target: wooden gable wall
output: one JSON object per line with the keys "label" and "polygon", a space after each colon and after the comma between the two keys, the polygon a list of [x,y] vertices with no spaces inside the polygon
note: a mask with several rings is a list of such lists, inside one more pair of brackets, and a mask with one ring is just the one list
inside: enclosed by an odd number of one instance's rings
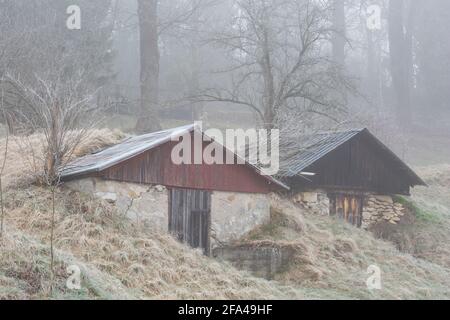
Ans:
{"label": "wooden gable wall", "polygon": [[[239,164],[214,164],[210,165],[204,164],[187,164],[175,165],[171,160],[171,155],[172,149],[178,142],[168,142],[158,147],[152,149],[110,168],[100,172],[99,176],[106,179],[138,183],[158,184],[173,187],[195,189],[224,191],[254,193],[267,193],[280,189],[277,185],[269,181],[247,165]],[[204,142],[203,148],[209,143]]]}
{"label": "wooden gable wall", "polygon": [[358,190],[376,192],[384,194],[401,194],[408,195],[410,191],[411,179],[391,156],[371,139],[367,135],[361,134],[350,140],[325,156],[303,171],[308,172],[317,173],[312,177],[307,176],[307,179],[300,177],[291,178],[290,184],[293,189],[312,187],[317,187]]}

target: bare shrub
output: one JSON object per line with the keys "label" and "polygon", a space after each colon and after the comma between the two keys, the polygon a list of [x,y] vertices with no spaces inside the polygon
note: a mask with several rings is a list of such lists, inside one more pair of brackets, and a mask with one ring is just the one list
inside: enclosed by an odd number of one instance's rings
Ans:
{"label": "bare shrub", "polygon": [[50,265],[52,280],[51,293],[53,288],[54,266],[54,234],[56,213],[55,198],[55,192],[60,182],[60,169],[64,167],[71,158],[74,152],[85,139],[89,137],[90,130],[99,119],[94,115],[100,110],[92,102],[94,95],[86,92],[85,79],[82,72],[71,76],[70,78],[64,77],[64,71],[59,76],[49,75],[45,78],[37,76],[33,79],[24,82],[19,78],[8,75],[1,79],[2,90],[7,90],[10,95],[17,96],[19,100],[28,107],[23,110],[18,108],[14,110],[14,123],[20,133],[27,137],[31,134],[39,131],[40,135],[34,136],[39,141],[33,142],[28,138],[20,140],[23,144],[24,153],[31,156],[30,162],[35,172],[36,182],[49,186],[52,192],[51,203],[52,212],[50,230]]}
{"label": "bare shrub", "polygon": [[30,84],[8,75],[2,79],[2,84],[8,85],[9,90],[19,97],[27,106],[26,113],[16,109],[13,120],[18,132],[26,137],[35,132],[41,133],[37,140],[22,139],[25,149],[30,150],[31,162],[35,170],[37,180],[47,185],[59,184],[58,170],[66,165],[79,145],[89,137],[89,131],[100,119],[96,116],[100,110],[93,103],[94,93],[88,93],[84,85],[82,72],[68,80],[58,77],[41,78],[36,76]]}

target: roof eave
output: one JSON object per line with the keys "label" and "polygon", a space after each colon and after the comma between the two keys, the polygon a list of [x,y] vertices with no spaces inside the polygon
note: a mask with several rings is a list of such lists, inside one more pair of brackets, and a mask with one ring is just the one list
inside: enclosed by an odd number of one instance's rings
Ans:
{"label": "roof eave", "polygon": [[[185,128],[175,132],[168,136],[164,137],[153,143],[140,149],[134,151],[107,161],[101,165],[92,167],[88,169],[82,169],[65,174],[61,174],[61,178],[63,181],[73,179],[78,177],[83,176],[89,175],[94,173],[98,173],[111,167],[122,162],[126,161],[143,153],[149,150],[157,147],[167,142],[171,141],[173,136],[179,136],[184,133],[188,132],[192,132],[195,130],[203,135],[205,133],[197,129],[195,125],[190,125]],[[261,170],[257,167],[244,160],[246,165],[250,167],[257,173],[265,179],[271,183],[273,183],[284,189],[289,191],[290,187],[278,180],[271,176],[262,174]],[[228,150],[223,144],[222,147]],[[234,154],[239,157],[237,153]],[[213,141],[215,140],[209,137]]]}
{"label": "roof eave", "polygon": [[422,178],[411,168],[410,168],[408,164],[398,156],[388,147],[380,140],[375,136],[366,128],[361,132],[364,132],[372,137],[379,145],[381,147],[392,156],[400,163],[402,164],[403,168],[407,170],[407,173],[409,177],[413,180],[411,185],[412,187],[417,186],[428,186]]}
{"label": "roof eave", "polygon": [[[175,134],[179,135],[185,132],[192,132],[195,128],[194,124],[190,126],[186,126],[186,129],[181,129],[177,131],[166,137],[160,139],[150,145],[146,146],[110,160],[101,165],[92,167],[92,168],[85,170],[82,169],[68,174],[61,174],[61,179],[72,178],[78,176],[90,174],[99,172],[107,169],[115,165],[128,160],[141,154],[149,150],[159,146],[171,140]],[[126,142],[125,140],[120,143]]]}

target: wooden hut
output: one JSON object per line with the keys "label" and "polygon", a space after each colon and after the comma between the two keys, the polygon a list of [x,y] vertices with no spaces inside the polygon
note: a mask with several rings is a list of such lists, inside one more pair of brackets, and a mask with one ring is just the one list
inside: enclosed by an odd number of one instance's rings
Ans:
{"label": "wooden hut", "polygon": [[340,132],[320,133],[292,139],[284,139],[280,146],[282,158],[278,177],[289,185],[298,202],[311,206],[325,214],[338,215],[355,225],[367,227],[373,222],[380,220],[376,216],[384,215],[383,208],[395,220],[388,220],[394,222],[399,218],[397,213],[401,215],[400,205],[393,202],[391,195],[409,195],[411,186],[425,185],[424,181],[403,161],[378,139],[366,129],[354,129]]}
{"label": "wooden hut", "polygon": [[[229,242],[243,235],[255,227],[268,221],[270,214],[269,200],[265,195],[271,192],[289,189],[286,185],[272,177],[262,175],[257,167],[247,162],[239,165],[237,160],[234,164],[222,164],[175,164],[172,160],[171,154],[174,147],[178,142],[172,138],[189,134],[192,140],[197,135],[204,136],[193,125],[189,125],[130,138],[116,145],[97,153],[88,155],[76,160],[61,171],[62,180],[71,188],[92,193],[116,204],[120,211],[139,222],[144,222],[159,230],[166,230],[176,235],[180,240],[194,247],[200,247],[208,254],[212,245]],[[210,144],[216,141],[206,142],[202,140],[202,151]],[[227,157],[231,151],[224,148],[223,156]],[[236,160],[238,155],[231,154]]]}

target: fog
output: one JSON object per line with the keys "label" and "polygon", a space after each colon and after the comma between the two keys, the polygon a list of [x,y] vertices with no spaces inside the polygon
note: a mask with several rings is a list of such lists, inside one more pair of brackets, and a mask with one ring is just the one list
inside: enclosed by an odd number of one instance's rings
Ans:
{"label": "fog", "polygon": [[[0,77],[19,80],[25,88],[37,88],[40,80],[64,85],[76,79],[83,84],[76,92],[81,95],[88,93],[96,97],[90,101],[104,125],[132,133],[141,133],[199,120],[209,127],[227,128],[254,127],[277,128],[284,134],[292,135],[317,130],[335,130],[357,127],[368,127],[386,141],[401,149],[417,135],[449,135],[450,41],[447,32],[450,22],[450,3],[445,0],[412,1],[364,0],[222,0],[173,0],[169,1],[135,0],[5,0],[0,2]],[[3,84],[3,107],[22,128],[19,114],[26,113],[26,107],[17,92]],[[3,123],[13,130],[13,124],[3,115]]]}
{"label": "fog", "polygon": [[[450,299],[450,41],[450,0],[0,0],[0,299],[219,299],[341,299]],[[276,303],[230,303],[212,306],[186,303],[163,309],[168,315],[261,314],[278,313]]]}

